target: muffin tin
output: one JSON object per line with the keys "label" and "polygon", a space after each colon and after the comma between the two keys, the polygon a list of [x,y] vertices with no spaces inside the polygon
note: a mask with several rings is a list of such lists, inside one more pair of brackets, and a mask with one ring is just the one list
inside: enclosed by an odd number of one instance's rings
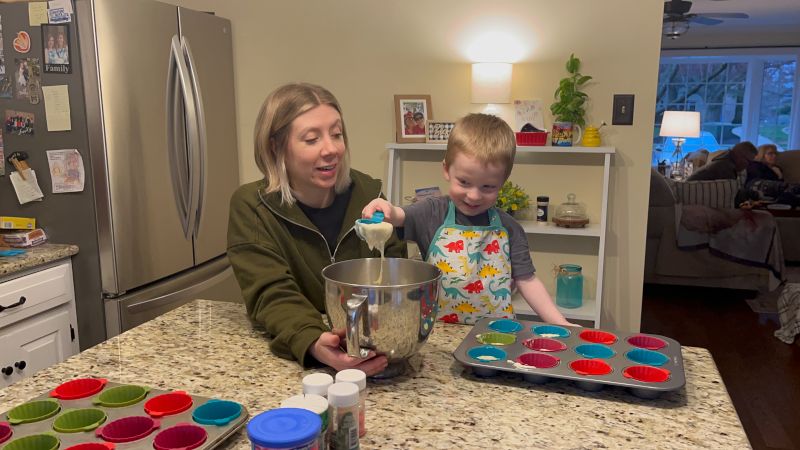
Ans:
{"label": "muffin tin", "polygon": [[589,391],[601,390],[605,385],[627,387],[634,395],[644,398],[656,398],[663,392],[677,390],[685,385],[685,377],[680,343],[670,338],[656,335],[584,328],[555,326],[540,322],[492,318],[480,319],[454,352],[454,358],[480,377],[492,377],[501,372],[520,373],[525,380],[534,383],[543,383],[553,379],[573,380],[582,388]]}
{"label": "muffin tin", "polygon": [[182,391],[164,391],[137,384],[123,384],[110,382],[102,378],[82,378],[63,383],[51,391],[0,414],[0,450],[112,450],[116,447],[127,450],[206,450],[217,446],[246,423],[248,411],[239,403],[192,395]]}

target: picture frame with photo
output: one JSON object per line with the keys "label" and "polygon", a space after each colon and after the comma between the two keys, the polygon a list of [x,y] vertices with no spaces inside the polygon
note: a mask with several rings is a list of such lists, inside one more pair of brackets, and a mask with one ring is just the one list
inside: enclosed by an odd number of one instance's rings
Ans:
{"label": "picture frame with photo", "polygon": [[426,124],[426,143],[444,143],[446,144],[452,131],[455,126],[455,122],[447,121],[442,121],[428,120]]}
{"label": "picture frame with photo", "polygon": [[48,24],[41,24],[41,31],[42,35],[43,69],[45,73],[51,73],[70,74],[71,70],[70,55],[69,51],[70,45],[70,40],[69,25],[65,24],[58,25]]}
{"label": "picture frame with photo", "polygon": [[433,118],[431,99],[431,95],[394,95],[396,127],[396,139],[398,143],[422,143],[426,142],[426,122]]}

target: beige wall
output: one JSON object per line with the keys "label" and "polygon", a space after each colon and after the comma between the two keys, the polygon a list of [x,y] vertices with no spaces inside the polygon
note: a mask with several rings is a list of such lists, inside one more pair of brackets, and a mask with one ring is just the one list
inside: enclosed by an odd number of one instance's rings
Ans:
{"label": "beige wall", "polygon": [[[435,1],[407,0],[402,2],[363,0],[319,1],[242,1],[178,0],[180,4],[197,9],[210,10],[232,21],[233,31],[242,182],[260,177],[252,159],[252,132],[257,111],[266,94],[282,83],[299,80],[322,84],[336,94],[344,108],[354,167],[383,179],[386,174],[385,144],[394,140],[394,114],[392,100],[394,94],[431,94],[435,119],[454,119],[481,107],[469,103],[470,68],[464,49],[468,40],[487,27],[497,26],[519,39],[527,50],[514,67],[512,97],[521,99],[542,98],[548,106],[559,79],[565,76],[564,63],[572,51],[583,60],[582,71],[596,79],[586,90],[591,99],[587,117],[589,123],[609,122],[613,93],[636,94],[634,126],[609,126],[603,129],[604,144],[617,147],[614,163],[606,265],[604,328],[638,329],[640,317],[650,154],[661,28],[661,2],[633,0],[563,0],[557,3],[530,0],[490,2],[445,0]],[[532,194],[551,192],[552,204],[558,203],[566,192],[575,191],[589,206],[595,220],[599,209],[599,195],[595,186],[600,174],[596,170],[586,175],[580,169],[562,171],[550,169],[527,172],[515,170],[511,180],[525,180]],[[415,172],[420,177],[405,184],[406,189],[438,182],[440,175],[433,162]],[[500,112],[503,117],[514,117],[509,105]]]}

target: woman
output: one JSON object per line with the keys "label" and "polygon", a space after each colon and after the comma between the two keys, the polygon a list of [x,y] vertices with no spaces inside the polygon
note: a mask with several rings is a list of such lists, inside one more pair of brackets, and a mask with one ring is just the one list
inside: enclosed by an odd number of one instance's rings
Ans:
{"label": "woman", "polygon": [[776,165],[778,153],[776,145],[772,144],[764,144],[758,147],[758,152],[753,161],[748,164],[747,171],[747,178],[746,185],[749,185],[752,181],[762,179],[760,180],[783,181],[783,174],[781,168]]}
{"label": "woman", "polygon": [[[353,225],[367,203],[381,194],[381,182],[349,167],[348,139],[339,103],[330,92],[319,86],[303,83],[284,85],[272,92],[263,103],[255,126],[255,160],[265,179],[240,186],[231,199],[228,233],[228,255],[241,288],[249,314],[273,336],[269,347],[278,356],[299,361],[304,367],[319,362],[336,369],[358,368],[370,375],[380,373],[387,365],[387,357],[371,355],[367,360],[349,357],[340,347],[344,334],[330,332],[321,315],[325,310],[325,293],[321,270],[331,262],[375,256],[354,233]],[[405,244],[393,236],[387,244],[387,256],[406,257]]]}

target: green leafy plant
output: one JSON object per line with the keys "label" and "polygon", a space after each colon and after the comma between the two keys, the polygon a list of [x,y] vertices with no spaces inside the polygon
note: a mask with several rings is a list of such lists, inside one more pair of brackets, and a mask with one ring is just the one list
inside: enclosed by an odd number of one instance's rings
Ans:
{"label": "green leafy plant", "polygon": [[587,99],[587,95],[580,91],[581,87],[591,80],[591,76],[582,75],[579,71],[580,67],[580,60],[572,54],[566,64],[566,69],[570,76],[562,79],[554,94],[556,101],[549,107],[556,121],[563,121],[575,123],[581,126],[585,126],[585,110],[584,105]]}
{"label": "green leafy plant", "polygon": [[511,214],[529,206],[530,202],[529,195],[519,186],[509,181],[506,181],[500,190],[496,203],[496,207]]}

